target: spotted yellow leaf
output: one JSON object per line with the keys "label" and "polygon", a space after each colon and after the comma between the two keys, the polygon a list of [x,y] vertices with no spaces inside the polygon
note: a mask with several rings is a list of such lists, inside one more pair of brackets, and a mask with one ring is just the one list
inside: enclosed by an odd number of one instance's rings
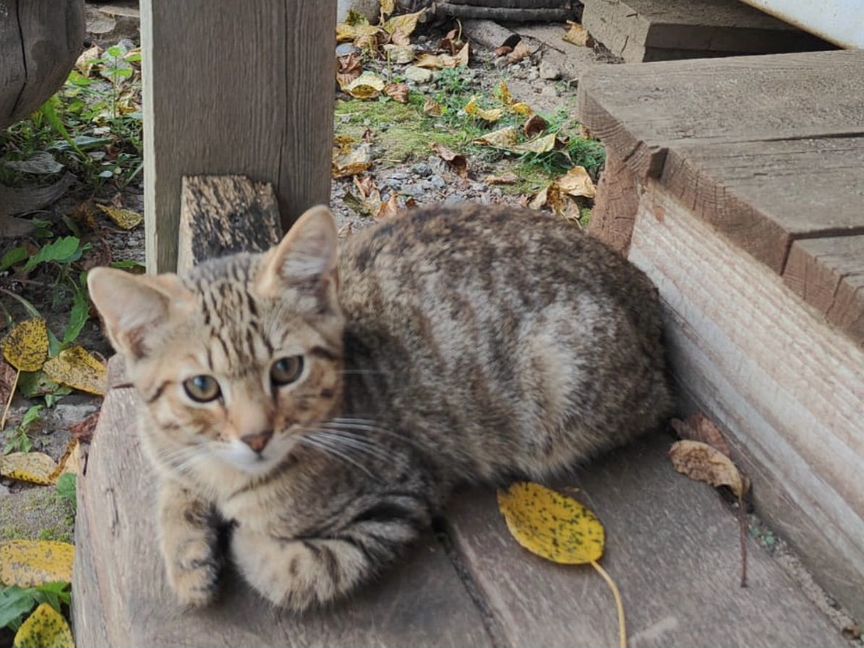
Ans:
{"label": "spotted yellow leaf", "polygon": [[13,648],[71,648],[75,646],[70,627],[65,619],[49,603],[42,603],[36,609],[24,622],[18,630],[13,640]]}
{"label": "spotted yellow leaf", "polygon": [[2,342],[3,356],[10,364],[21,371],[32,372],[40,370],[47,359],[49,345],[47,325],[43,319],[33,319],[22,322],[13,328]]}
{"label": "spotted yellow leaf", "polygon": [[104,213],[119,227],[124,230],[132,230],[143,222],[143,216],[139,213],[132,210],[118,208],[102,205],[98,205],[99,209]]}
{"label": "spotted yellow leaf", "polygon": [[519,132],[517,128],[510,126],[486,134],[474,141],[478,144],[509,150],[518,143],[519,136]]}
{"label": "spotted yellow leaf", "polygon": [[576,500],[534,483],[519,482],[513,484],[506,490],[498,490],[499,507],[510,531],[519,544],[529,551],[549,560],[563,564],[583,564],[596,562],[603,556],[605,533],[603,526],[592,512]]}
{"label": "spotted yellow leaf", "polygon": [[43,369],[47,377],[58,383],[63,384],[78,390],[97,395],[104,395],[107,387],[107,366],[79,345],[60,352],[58,356],[46,362]]}
{"label": "spotted yellow leaf", "polygon": [[37,452],[19,453],[10,454],[0,457],[0,475],[7,478],[42,485],[48,485],[53,483],[57,480],[53,476],[57,466],[56,462],[48,455]]}
{"label": "spotted yellow leaf", "polygon": [[371,72],[365,72],[345,87],[345,91],[353,97],[362,100],[371,99],[380,96],[385,87],[385,81],[377,75]]}
{"label": "spotted yellow leaf", "polygon": [[512,104],[509,106],[510,110],[517,114],[524,116],[530,116],[534,114],[533,109],[527,104],[522,102],[518,102]]}
{"label": "spotted yellow leaf", "polygon": [[74,557],[74,546],[68,543],[51,541],[15,540],[0,544],[0,583],[7,586],[16,586],[24,588],[35,587],[54,582],[71,582]]}
{"label": "spotted yellow leaf", "polygon": [[503,114],[503,110],[499,109],[483,109],[478,106],[476,97],[473,97],[464,108],[465,113],[469,115],[490,123],[493,123],[499,120]]}

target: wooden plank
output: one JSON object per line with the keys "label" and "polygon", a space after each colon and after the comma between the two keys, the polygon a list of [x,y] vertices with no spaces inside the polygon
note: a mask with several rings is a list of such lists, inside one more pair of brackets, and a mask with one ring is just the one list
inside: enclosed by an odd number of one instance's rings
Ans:
{"label": "wooden plank", "polygon": [[633,173],[615,153],[608,153],[605,167],[598,186],[595,204],[589,226],[589,233],[626,256],[639,203],[639,181]]}
{"label": "wooden plank", "polygon": [[[262,252],[266,250],[280,239],[282,231],[279,212],[273,186],[268,183],[255,183],[242,176],[196,176],[182,178],[181,212],[179,227],[178,256],[178,269],[186,269],[199,262],[225,254],[246,251]],[[256,227],[249,227],[249,221],[254,222]]]}
{"label": "wooden plank", "polygon": [[640,176],[657,176],[662,170],[667,149],[684,144],[695,144],[775,141],[789,139],[853,136],[864,134],[864,112],[860,108],[860,97],[864,95],[864,50],[716,59],[710,62],[680,61],[643,65],[608,66],[590,70],[580,81],[578,114],[581,121]]}
{"label": "wooden plank", "polygon": [[582,23],[591,34],[617,55],[632,63],[638,62],[736,54],[766,54],[831,48],[824,41],[735,0],[705,0],[695,3],[690,0],[586,0]]}
{"label": "wooden plank", "polygon": [[828,321],[836,325],[864,348],[864,235],[838,238],[812,239],[797,241],[792,247],[783,275],[786,284],[807,302],[826,315]]}
{"label": "wooden plank", "polygon": [[859,198],[864,192],[864,137],[840,138],[786,139],[777,141],[696,143],[675,145],[668,153],[660,181],[695,213],[778,273],[782,273],[790,247],[795,239],[864,233],[864,217]]}
{"label": "wooden plank", "polygon": [[178,609],[168,588],[154,538],[153,509],[154,484],[140,449],[136,428],[141,404],[132,388],[110,390],[106,398],[88,458],[86,475],[79,479],[73,607],[74,628],[78,645],[94,648],[113,646],[151,646],[155,648],[237,646],[321,647],[344,646],[492,646],[480,614],[441,547],[429,533],[396,570],[391,570],[380,582],[340,605],[300,617],[271,607],[233,573],[227,573],[219,601],[207,609],[191,612]]}
{"label": "wooden plank", "polygon": [[150,272],[174,270],[176,263],[182,175],[241,174],[274,184],[285,226],[310,205],[329,202],[332,125],[336,0],[274,0],[246,3],[206,0],[144,0],[141,5],[145,122],[145,213],[147,237],[147,265]]}
{"label": "wooden plank", "polygon": [[7,0],[0,8],[0,60],[4,61],[0,69],[0,128],[5,128],[12,123],[12,116],[20,94],[26,81],[26,72],[17,15],[18,0]]}
{"label": "wooden plank", "polygon": [[[676,474],[665,455],[672,439],[657,434],[578,472],[576,478],[563,481],[576,487],[574,495],[593,509],[606,527],[607,547],[602,563],[621,589],[632,646],[685,646],[692,647],[737,646],[751,648],[846,646],[841,636],[805,598],[771,558],[749,540],[749,588],[740,589],[739,527],[735,517],[711,488]],[[617,620],[611,594],[602,579],[589,567],[567,567],[551,564],[522,550],[510,536],[497,509],[494,492],[477,492],[458,497],[448,521],[456,550],[502,628],[511,648],[588,648],[617,645]]]}
{"label": "wooden plank", "polygon": [[731,440],[754,482],[753,494],[758,509],[792,542],[823,586],[858,616],[864,616],[864,502],[864,426],[860,425],[864,402],[864,349],[833,328],[785,286],[782,279],[691,215],[683,204],[656,182],[649,181],[643,194],[628,256],[658,287],[665,306],[672,365],[682,391],[730,432]]}

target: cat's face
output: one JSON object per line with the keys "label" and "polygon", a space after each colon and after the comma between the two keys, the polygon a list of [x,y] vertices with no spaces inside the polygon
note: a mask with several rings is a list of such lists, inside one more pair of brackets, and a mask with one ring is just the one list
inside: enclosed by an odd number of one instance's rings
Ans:
{"label": "cat's face", "polygon": [[115,348],[125,356],[127,371],[151,412],[156,428],[144,430],[162,460],[182,470],[212,463],[227,464],[249,475],[262,475],[284,462],[307,436],[336,412],[342,397],[342,331],[344,322],[336,297],[336,234],[331,215],[325,210],[310,210],[275,249],[264,255],[240,255],[201,265],[182,280],[174,275],[139,277],[104,269],[90,271],[90,291]]}

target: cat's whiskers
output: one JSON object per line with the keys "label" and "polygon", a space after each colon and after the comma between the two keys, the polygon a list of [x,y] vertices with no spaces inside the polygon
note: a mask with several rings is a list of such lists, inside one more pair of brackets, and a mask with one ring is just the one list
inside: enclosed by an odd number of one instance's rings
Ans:
{"label": "cat's whiskers", "polygon": [[376,479],[375,475],[366,467],[341,451],[340,449],[335,447],[329,442],[323,439],[313,437],[310,435],[303,435],[299,437],[298,441],[306,446],[320,451],[355,467],[363,471],[370,477]]}
{"label": "cat's whiskers", "polygon": [[343,431],[329,430],[312,430],[312,435],[316,438],[324,438],[348,449],[352,450],[383,461],[390,461],[395,458],[395,454],[389,451],[384,447],[377,443],[366,438],[357,436]]}
{"label": "cat's whiskers", "polygon": [[346,431],[350,430],[371,432],[382,435],[412,446],[422,451],[428,450],[425,446],[416,440],[376,425],[374,420],[369,419],[336,417],[320,424],[321,427],[330,430]]}

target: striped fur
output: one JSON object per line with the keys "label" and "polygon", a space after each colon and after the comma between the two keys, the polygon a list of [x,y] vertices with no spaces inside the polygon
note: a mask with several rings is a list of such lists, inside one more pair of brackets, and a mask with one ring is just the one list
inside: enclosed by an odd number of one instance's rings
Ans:
{"label": "striped fur", "polygon": [[[214,524],[219,518],[233,522],[230,554],[247,580],[273,604],[301,610],[340,598],[393,562],[441,509],[454,483],[465,481],[499,482],[515,475],[541,478],[624,442],[660,424],[670,408],[656,292],[638,269],[568,224],[530,212],[472,206],[460,209],[436,208],[404,214],[362,232],[346,242],[337,258],[335,229],[329,212],[319,209],[302,217],[279,247],[263,255],[235,255],[203,264],[182,277],[138,278],[102,269],[91,274],[91,292],[115,347],[126,356],[131,378],[146,402],[150,424],[143,426],[143,442],[160,475],[160,529],[169,580],[183,603],[203,605],[215,595],[219,561]],[[184,393],[182,381],[201,373],[218,378],[223,397],[212,403],[193,403]],[[271,365],[281,356],[303,357],[303,372],[297,382],[277,389],[269,380]],[[240,439],[264,430],[274,434],[258,458]]]}

